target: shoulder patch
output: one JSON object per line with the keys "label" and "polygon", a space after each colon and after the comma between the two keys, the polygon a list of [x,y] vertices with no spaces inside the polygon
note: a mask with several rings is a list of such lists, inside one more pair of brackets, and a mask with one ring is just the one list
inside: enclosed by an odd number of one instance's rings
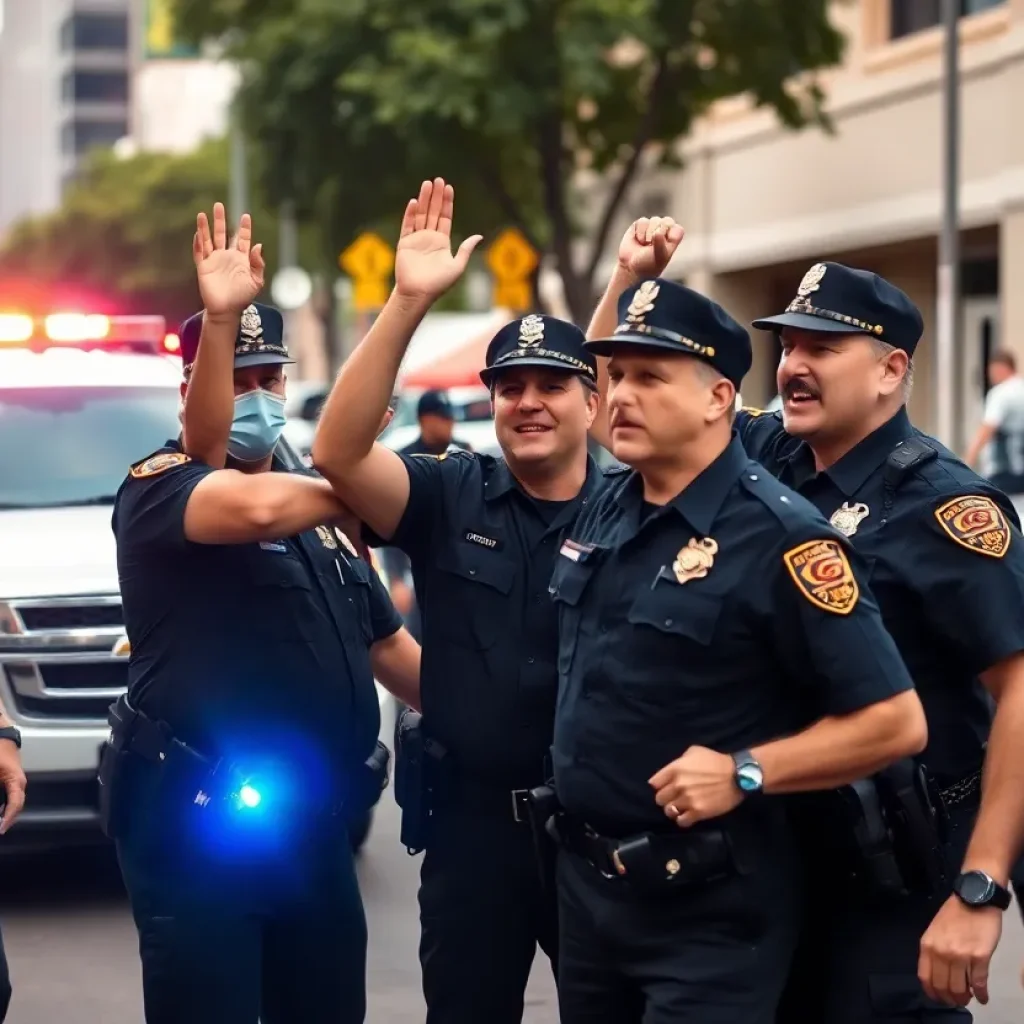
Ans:
{"label": "shoulder patch", "polygon": [[1005,514],[992,498],[980,495],[967,495],[948,501],[935,510],[935,517],[943,531],[957,544],[976,553],[995,558],[1002,558],[1009,548],[1012,536]]}
{"label": "shoulder patch", "polygon": [[190,456],[179,452],[159,453],[130,468],[130,474],[133,478],[140,479],[159,475],[176,466],[192,461]]}
{"label": "shoulder patch", "polygon": [[785,552],[783,557],[786,567],[802,596],[818,608],[839,615],[847,615],[856,607],[860,596],[859,587],[848,558],[840,543],[830,538],[806,542]]}

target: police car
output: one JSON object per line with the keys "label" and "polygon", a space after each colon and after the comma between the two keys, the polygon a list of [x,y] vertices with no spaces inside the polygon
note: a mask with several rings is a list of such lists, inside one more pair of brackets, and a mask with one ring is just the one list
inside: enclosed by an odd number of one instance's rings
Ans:
{"label": "police car", "polygon": [[[177,435],[181,370],[177,337],[165,332],[164,318],[58,315],[40,319],[0,313],[0,700],[23,734],[22,760],[29,782],[25,810],[4,844],[63,845],[101,836],[98,825],[96,773],[100,748],[107,736],[107,708],[125,690],[129,649],[124,629],[110,519],[114,497],[129,465]],[[390,748],[395,716],[394,699],[378,684],[382,738]],[[370,829],[372,814],[353,833],[353,845],[361,846]],[[298,455],[283,441],[280,452],[289,464],[300,466]]]}

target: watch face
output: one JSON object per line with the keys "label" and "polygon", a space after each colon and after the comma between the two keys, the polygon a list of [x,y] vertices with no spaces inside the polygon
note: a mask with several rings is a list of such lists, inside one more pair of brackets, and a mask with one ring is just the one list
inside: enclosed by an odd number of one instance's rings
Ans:
{"label": "watch face", "polygon": [[750,763],[741,765],[738,769],[737,775],[740,788],[745,792],[751,793],[760,791],[763,785],[763,771],[759,765]]}
{"label": "watch face", "polygon": [[960,895],[965,902],[976,905],[983,904],[990,899],[994,891],[994,883],[983,874],[976,872],[971,872],[962,876],[960,883]]}

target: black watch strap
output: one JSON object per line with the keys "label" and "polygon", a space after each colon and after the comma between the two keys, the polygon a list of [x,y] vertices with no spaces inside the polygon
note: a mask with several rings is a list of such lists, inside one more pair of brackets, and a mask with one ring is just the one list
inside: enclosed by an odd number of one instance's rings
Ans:
{"label": "black watch strap", "polygon": [[969,871],[958,875],[954,881],[953,888],[959,899],[969,907],[980,908],[992,906],[1004,911],[1011,905],[1011,892],[982,871]]}
{"label": "black watch strap", "polygon": [[0,728],[0,740],[9,740],[14,742],[16,747],[20,750],[22,745],[22,740],[20,731],[15,726],[4,726]]}

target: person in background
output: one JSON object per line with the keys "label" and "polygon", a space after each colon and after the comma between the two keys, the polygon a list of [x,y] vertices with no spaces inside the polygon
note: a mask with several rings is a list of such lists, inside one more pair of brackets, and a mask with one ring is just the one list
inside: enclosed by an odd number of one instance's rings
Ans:
{"label": "person in background", "polygon": [[[428,390],[421,395],[418,402],[417,415],[420,431],[420,436],[399,451],[405,455],[440,455],[450,450],[472,451],[471,445],[454,438],[454,414],[447,394],[440,390]],[[409,557],[395,547],[388,547],[381,550],[381,562],[386,574],[390,595],[394,605],[403,617],[407,628],[416,641],[421,643],[421,618],[417,602]]]}
{"label": "person in background", "polygon": [[990,358],[987,369],[990,388],[986,396],[983,418],[965,455],[965,463],[978,469],[998,489],[1011,496],[1019,510],[1024,500],[1024,377],[1017,373],[1015,354],[1006,350],[997,350]]}

